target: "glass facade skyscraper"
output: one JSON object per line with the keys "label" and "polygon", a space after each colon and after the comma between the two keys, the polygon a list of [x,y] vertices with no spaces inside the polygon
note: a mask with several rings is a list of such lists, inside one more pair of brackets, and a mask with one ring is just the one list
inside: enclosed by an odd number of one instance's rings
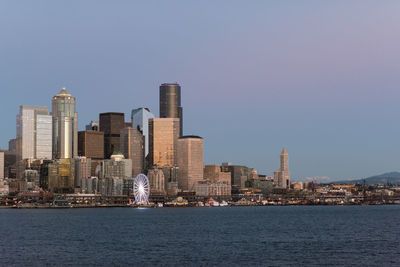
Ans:
{"label": "glass facade skyscraper", "polygon": [[120,141],[120,148],[122,153],[126,159],[132,159],[132,177],[136,177],[138,174],[143,173],[144,169],[145,156],[144,155],[144,136],[139,130],[139,129],[128,127],[121,130]]}
{"label": "glass facade skyscraper", "polygon": [[17,126],[16,151],[18,161],[25,159],[52,159],[52,118],[48,113],[48,107],[26,106],[20,106],[20,111],[17,117]]}
{"label": "glass facade skyscraper", "polygon": [[62,88],[61,92],[52,98],[52,112],[53,134],[53,159],[63,159],[72,158],[77,156],[78,148],[77,119],[76,104],[76,100],[71,94],[67,92],[65,88]]}
{"label": "glass facade skyscraper", "polygon": [[165,83],[160,86],[160,118],[180,118],[180,136],[184,135],[183,134],[183,109],[181,105],[181,86],[177,83]]}
{"label": "glass facade skyscraper", "polygon": [[154,118],[155,118],[154,114],[150,112],[151,111],[147,108],[139,108],[132,110],[131,115],[132,127],[137,129],[140,130],[145,138],[145,156],[147,156],[149,151],[149,132],[148,123],[149,119]]}
{"label": "glass facade skyscraper", "polygon": [[161,168],[168,166],[176,166],[176,160],[177,142],[179,137],[180,127],[179,123],[179,119],[175,118],[153,118],[149,120],[149,148],[148,163],[149,167],[157,166]]}
{"label": "glass facade skyscraper", "polygon": [[116,112],[109,112],[107,113],[101,113],[99,116],[99,127],[101,132],[104,132],[104,157],[108,159],[115,152],[120,152],[120,132],[125,126],[125,114]]}

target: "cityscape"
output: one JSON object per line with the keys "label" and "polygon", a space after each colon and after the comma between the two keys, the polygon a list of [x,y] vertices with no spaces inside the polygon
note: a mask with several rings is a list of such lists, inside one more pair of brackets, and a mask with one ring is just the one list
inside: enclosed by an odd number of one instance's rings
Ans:
{"label": "cityscape", "polygon": [[[16,119],[16,138],[9,141],[9,150],[0,152],[0,207],[25,208],[76,207],[127,207],[146,206],[153,207],[176,206],[211,206],[288,205],[336,205],[377,204],[400,204],[400,186],[388,184],[370,185],[363,183],[348,184],[344,183],[319,184],[315,182],[292,182],[290,177],[288,152],[284,147],[280,154],[280,167],[270,176],[258,173],[256,169],[225,162],[221,164],[204,165],[204,138],[196,135],[184,135],[182,97],[182,87],[177,83],[162,83],[159,88],[159,99],[160,113],[158,117],[145,107],[139,107],[132,110],[129,118],[125,118],[125,113],[115,112],[100,113],[98,118],[87,123],[85,131],[78,131],[78,110],[75,97],[64,88],[52,98],[51,112],[46,106],[20,106]],[[135,178],[140,176],[145,177],[147,195],[138,202],[136,197],[143,188],[135,185]]]}
{"label": "cityscape", "polygon": [[169,0],[165,1],[111,0],[66,1],[62,0],[0,0],[0,267],[91,266],[400,266],[400,126],[399,122],[400,74],[400,0],[290,1],[252,0]]}

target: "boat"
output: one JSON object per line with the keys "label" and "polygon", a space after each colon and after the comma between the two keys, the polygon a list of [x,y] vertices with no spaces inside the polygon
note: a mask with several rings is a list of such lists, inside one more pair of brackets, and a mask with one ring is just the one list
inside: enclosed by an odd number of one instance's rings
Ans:
{"label": "boat", "polygon": [[157,203],[157,208],[162,208],[163,207],[163,203],[159,203],[161,202]]}
{"label": "boat", "polygon": [[200,201],[197,203],[198,208],[199,207],[204,207],[204,203]]}
{"label": "boat", "polygon": [[218,201],[212,201],[212,205],[213,207],[217,207],[221,205],[220,204]]}
{"label": "boat", "polygon": [[219,206],[224,207],[228,206],[228,203],[226,201],[222,201]]}

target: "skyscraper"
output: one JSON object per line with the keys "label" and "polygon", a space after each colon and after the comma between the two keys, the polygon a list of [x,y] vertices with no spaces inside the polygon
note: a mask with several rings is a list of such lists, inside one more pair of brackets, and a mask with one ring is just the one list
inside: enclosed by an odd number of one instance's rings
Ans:
{"label": "skyscraper", "polygon": [[76,109],[76,100],[71,94],[67,92],[65,88],[62,88],[61,92],[52,98],[52,107],[53,129],[53,159],[69,159],[77,156],[78,152],[78,136],[77,132],[78,126],[78,119]]}
{"label": "skyscraper", "polygon": [[179,136],[180,128],[179,123],[179,119],[173,118],[153,118],[149,120],[149,154],[148,158],[149,162],[149,168],[156,165],[161,168],[168,166],[176,166],[176,159],[177,143]]}
{"label": "skyscraper", "polygon": [[120,131],[125,128],[124,113],[111,112],[107,113],[101,113],[99,117],[100,117],[100,131],[104,133],[104,153],[105,158],[110,158],[113,153],[120,151]]}
{"label": "skyscraper", "polygon": [[17,117],[17,132],[16,147],[17,161],[25,159],[52,159],[52,118],[48,113],[48,107],[28,106],[20,106],[20,111]]}
{"label": "skyscraper", "polygon": [[148,127],[149,123],[148,122],[150,118],[155,118],[154,114],[152,114],[148,108],[139,108],[132,110],[131,115],[131,117],[132,127],[140,130],[145,138],[145,156],[149,155],[148,154],[149,148],[149,142],[148,131],[149,133]]}
{"label": "skyscraper", "polygon": [[274,172],[274,182],[276,187],[279,188],[290,188],[290,174],[288,166],[288,154],[285,148],[284,147],[280,155],[280,168],[278,171]]}
{"label": "skyscraper", "polygon": [[186,191],[195,191],[195,187],[197,183],[203,180],[204,169],[203,150],[203,138],[196,136],[183,136],[178,139],[177,154],[177,166],[179,167],[178,184],[179,189]]}
{"label": "skyscraper", "polygon": [[145,156],[144,155],[144,137],[139,130],[135,128],[128,127],[121,130],[120,143],[121,154],[122,153],[126,159],[132,159],[132,177],[136,177],[138,174],[143,173],[144,169]]}
{"label": "skyscraper", "polygon": [[78,152],[79,156],[82,156],[90,158],[96,160],[104,159],[104,133],[99,131],[79,131],[78,134]]}
{"label": "skyscraper", "polygon": [[10,139],[8,144],[8,148],[9,152],[16,153],[16,139]]}
{"label": "skyscraper", "polygon": [[160,87],[160,118],[180,118],[180,136],[184,135],[183,134],[183,109],[181,105],[181,86],[177,83],[163,83]]}

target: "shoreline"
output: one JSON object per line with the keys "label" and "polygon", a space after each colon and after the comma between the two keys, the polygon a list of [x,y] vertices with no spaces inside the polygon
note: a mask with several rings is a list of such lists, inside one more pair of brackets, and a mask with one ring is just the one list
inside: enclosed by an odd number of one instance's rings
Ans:
{"label": "shoreline", "polygon": [[293,204],[279,205],[261,205],[263,204],[257,205],[239,205],[217,206],[194,206],[196,205],[190,206],[170,206],[158,207],[155,205],[131,206],[127,205],[108,205],[86,206],[82,205],[82,206],[73,205],[67,206],[0,206],[0,210],[5,209],[87,209],[94,208],[92,209],[101,208],[160,208],[215,208],[238,207],[273,207],[296,206],[331,206],[329,207],[338,206],[383,206],[400,205],[397,203],[364,203],[362,204],[340,204],[336,205],[328,204],[316,204],[312,205],[308,204],[300,205]]}

